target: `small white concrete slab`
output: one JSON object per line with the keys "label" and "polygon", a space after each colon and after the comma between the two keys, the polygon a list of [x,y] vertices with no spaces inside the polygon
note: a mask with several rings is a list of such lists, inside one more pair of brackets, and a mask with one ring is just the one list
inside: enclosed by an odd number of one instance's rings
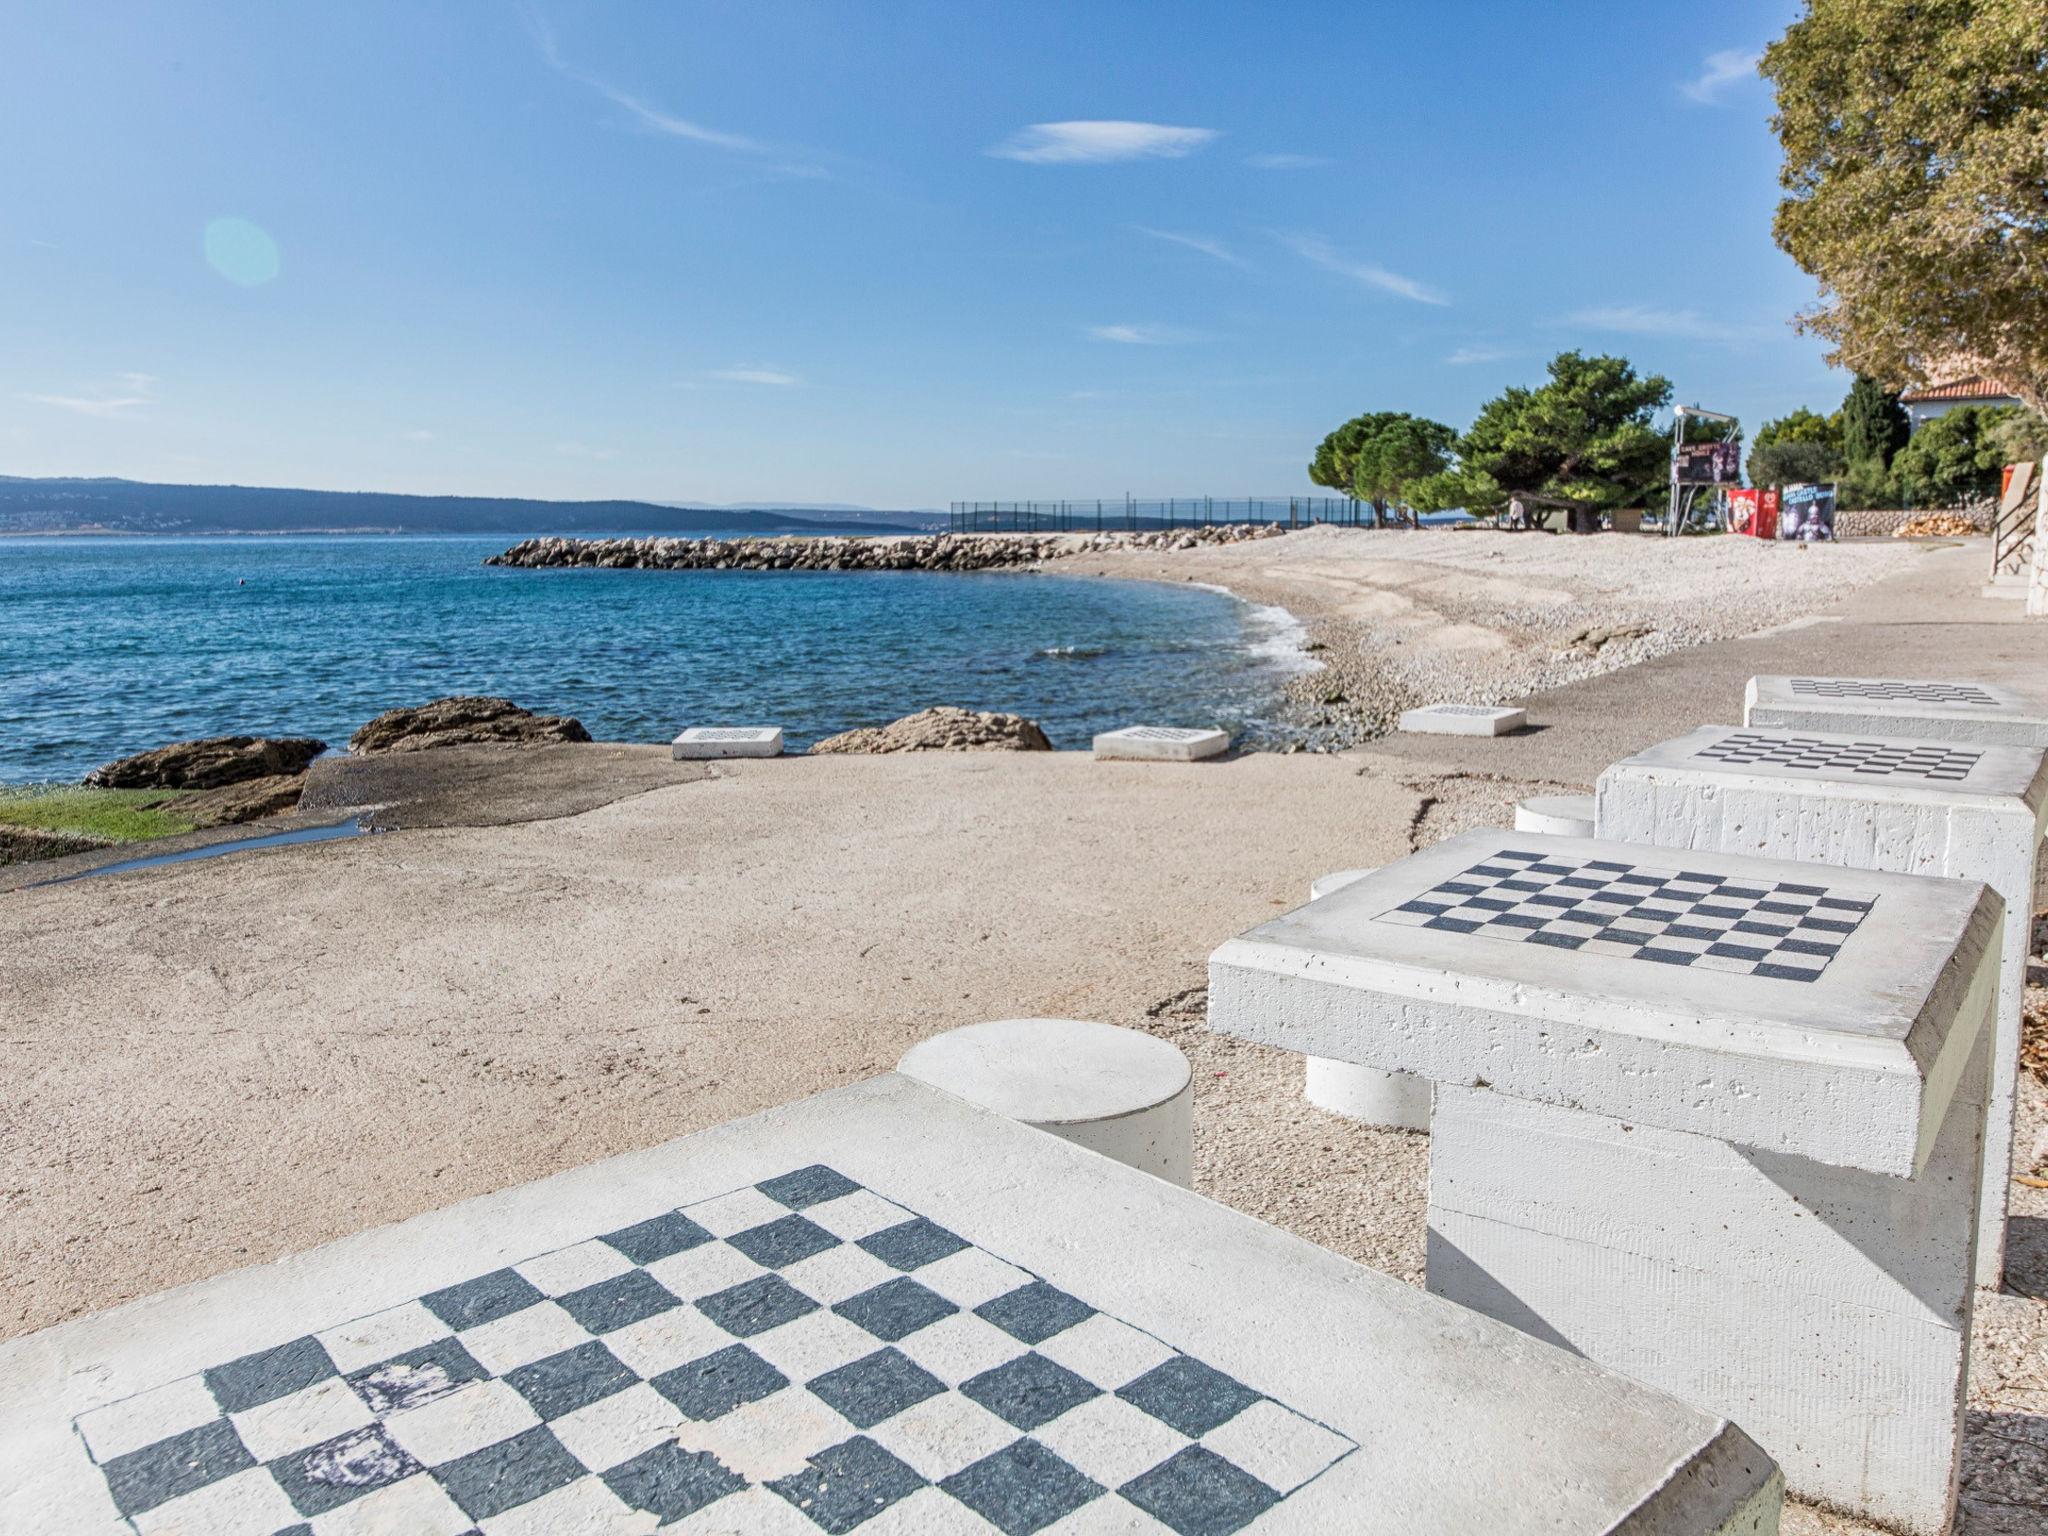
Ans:
{"label": "small white concrete slab", "polygon": [[1532,797],[1518,802],[1514,816],[1514,830],[1560,836],[1592,837],[1595,831],[1595,807],[1592,795],[1556,795]]}
{"label": "small white concrete slab", "polygon": [[1978,1284],[1996,1287],[2001,1281],[2026,967],[2041,843],[2048,830],[2048,762],[2040,749],[1808,732],[1706,727],[1637,754],[1605,770],[1598,787],[1599,834],[1622,841],[1811,860],[1818,864],[1982,880],[2006,903],[2000,993],[1992,1061],[1978,1249]]}
{"label": "small white concrete slab", "polygon": [[[893,1073],[724,1126],[0,1344],[0,1529],[87,1535],[180,1527],[234,1536],[340,1510],[367,1530],[639,1530],[656,1522],[628,1505],[703,1511],[678,1529],[788,1531],[850,1528],[952,1532],[978,1507],[1014,1529],[1070,1506],[1064,1529],[1186,1533],[1250,1519],[1258,1531],[1394,1536],[1766,1535],[1775,1532],[1782,1485],[1772,1462],[1729,1423],[1237,1213]],[[1027,1433],[1078,1477],[1018,1445]]]}
{"label": "small white concrete slab", "polygon": [[700,760],[734,758],[770,758],[780,756],[783,750],[784,734],[780,727],[692,727],[684,730],[672,742],[672,757],[676,760]]}
{"label": "small white concrete slab", "polygon": [[1629,844],[1486,829],[1451,838],[1227,942],[1211,956],[1208,1027],[1302,1052],[1591,1110],[1754,1147],[1904,1177],[1922,1167],[1979,1029],[1991,1020],[2003,903],[1977,883],[1833,869],[1721,854],[1668,854]]}
{"label": "small white concrete slab", "polygon": [[1399,730],[1413,733],[1471,736],[1497,736],[1522,729],[1526,723],[1526,710],[1515,708],[1442,703],[1406,711],[1399,717]]}
{"label": "small white concrete slab", "polygon": [[1152,726],[1135,726],[1095,735],[1093,739],[1093,754],[1097,759],[1188,762],[1212,757],[1227,751],[1231,744],[1230,735],[1219,729],[1195,729]]}
{"label": "small white concrete slab", "polygon": [[955,1028],[914,1045],[899,1061],[900,1073],[1184,1187],[1192,1184],[1192,1072],[1183,1053],[1168,1042],[1139,1031],[1094,1021],[1037,1018],[993,1021]]}
{"label": "small white concrete slab", "polygon": [[1743,723],[1750,727],[2048,748],[2048,701],[2027,699],[2004,687],[1967,680],[1895,679],[1759,675],[1746,684]]}

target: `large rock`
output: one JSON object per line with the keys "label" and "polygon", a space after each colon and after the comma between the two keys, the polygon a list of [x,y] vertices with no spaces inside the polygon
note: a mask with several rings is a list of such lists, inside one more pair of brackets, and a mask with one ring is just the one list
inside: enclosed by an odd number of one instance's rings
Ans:
{"label": "large rock", "polygon": [[206,790],[263,778],[301,774],[313,759],[326,749],[326,742],[308,738],[269,738],[245,736],[226,736],[171,744],[108,763],[88,774],[83,782],[87,787],[124,789],[147,788]]}
{"label": "large rock", "polygon": [[900,719],[886,726],[855,729],[818,742],[809,749],[811,753],[886,753],[915,751],[1052,751],[1050,741],[1036,723],[1014,714],[976,712],[942,705]]}
{"label": "large rock", "polygon": [[591,742],[589,732],[574,718],[534,714],[505,698],[481,696],[451,696],[421,706],[388,711],[374,718],[350,737],[349,750],[358,755],[422,750],[450,746],[488,743],[518,745]]}
{"label": "large rock", "polygon": [[304,772],[253,779],[215,789],[183,794],[157,803],[161,808],[201,829],[240,824],[294,810],[308,779]]}

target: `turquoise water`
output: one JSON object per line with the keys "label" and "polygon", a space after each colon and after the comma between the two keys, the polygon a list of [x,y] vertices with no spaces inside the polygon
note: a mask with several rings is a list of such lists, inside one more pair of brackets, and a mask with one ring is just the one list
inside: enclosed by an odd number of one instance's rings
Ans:
{"label": "turquoise water", "polygon": [[1019,712],[1042,722],[1057,747],[1081,747],[1093,732],[1129,723],[1217,723],[1265,737],[1298,639],[1282,621],[1210,590],[1041,574],[524,571],[482,566],[510,537],[0,538],[0,783],[71,780],[110,758],[173,740],[228,733],[317,735],[339,748],[357,726],[381,710],[450,693],[500,693],[538,711],[574,714],[598,739],[666,741],[687,723],[781,723],[793,746],[940,703]]}

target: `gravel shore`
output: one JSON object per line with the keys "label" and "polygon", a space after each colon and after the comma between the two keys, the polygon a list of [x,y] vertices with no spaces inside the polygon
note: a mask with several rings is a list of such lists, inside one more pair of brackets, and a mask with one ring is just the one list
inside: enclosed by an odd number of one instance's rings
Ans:
{"label": "gravel shore", "polygon": [[1058,570],[1217,585],[1250,602],[1280,606],[1304,622],[1319,670],[1289,681],[1289,721],[1312,748],[1337,750],[1386,732],[1402,710],[1430,702],[1505,703],[1686,648],[1753,633],[1800,618],[1911,564],[1919,549],[1886,541],[1814,546],[1725,538],[1671,540],[1614,534],[1573,537],[1485,530],[1374,530],[1322,527],[1249,543],[1170,550],[1087,550],[1060,560]]}

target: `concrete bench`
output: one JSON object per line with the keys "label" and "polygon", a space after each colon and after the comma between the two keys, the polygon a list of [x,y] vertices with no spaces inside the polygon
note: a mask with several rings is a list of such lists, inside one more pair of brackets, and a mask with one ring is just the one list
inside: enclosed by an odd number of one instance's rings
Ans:
{"label": "concrete bench", "polygon": [[2043,832],[2048,829],[2048,768],[2039,749],[1709,726],[1616,763],[1601,776],[1598,791],[1598,835],[1623,841],[1811,860],[1820,864],[1981,880],[1999,893],[2005,904],[2002,968],[1985,1142],[1976,1271],[1977,1284],[1997,1287],[2002,1275],[2026,967]]}
{"label": "concrete bench", "polygon": [[1227,732],[1217,729],[1195,729],[1152,726],[1135,726],[1095,735],[1092,742],[1093,757],[1103,760],[1190,762],[1220,755],[1230,749],[1231,739]]}
{"label": "concrete bench", "polygon": [[780,727],[690,727],[680,733],[672,742],[672,757],[676,760],[702,760],[736,758],[772,758],[782,754],[785,735]]}
{"label": "concrete bench", "polygon": [[1783,1464],[1791,1489],[1913,1532],[1946,1532],[1954,1504],[1973,1286],[1972,1251],[2003,913],[1998,895],[1977,883],[1485,830],[1448,840],[1225,944],[1211,957],[1210,1028],[1433,1081],[1428,1273],[1430,1289],[1739,1421]]}
{"label": "concrete bench", "polygon": [[1192,1075],[1184,1054],[1168,1042],[1142,1032],[1098,1022],[1066,1019],[1014,1019],[975,1024],[950,1030],[915,1045],[900,1060],[898,1071],[971,1102],[1187,1188],[1193,1182]]}
{"label": "concrete bench", "polygon": [[0,1529],[82,1536],[180,1529],[227,1536],[330,1524],[413,1533],[751,1532],[1083,1531],[1488,1536],[1768,1536],[1777,1529],[1782,1482],[1769,1458],[1727,1421],[1357,1265],[1262,1223],[893,1073],[708,1131],[170,1292],[0,1345]]}
{"label": "concrete bench", "polygon": [[1517,803],[1513,820],[1514,830],[1561,836],[1594,836],[1595,816],[1594,798],[1589,795],[1554,795],[1528,798]]}
{"label": "concrete bench", "polygon": [[1526,724],[1526,710],[1513,708],[1442,703],[1405,711],[1399,718],[1398,727],[1402,732],[1472,736],[1497,736],[1522,729]]}
{"label": "concrete bench", "polygon": [[[1308,1056],[1305,1063],[1304,1097],[1319,1108],[1367,1124],[1396,1129],[1427,1131],[1429,1125],[1430,1083],[1408,1074],[1383,1072],[1375,1068],[1333,1058]],[[1311,882],[1310,900],[1317,900],[1373,874],[1373,869],[1349,869],[1322,876]]]}
{"label": "concrete bench", "polygon": [[1743,725],[1774,730],[1830,732],[2048,748],[2048,701],[2030,700],[1999,686],[1964,680],[1890,679],[1759,675],[1746,683]]}

